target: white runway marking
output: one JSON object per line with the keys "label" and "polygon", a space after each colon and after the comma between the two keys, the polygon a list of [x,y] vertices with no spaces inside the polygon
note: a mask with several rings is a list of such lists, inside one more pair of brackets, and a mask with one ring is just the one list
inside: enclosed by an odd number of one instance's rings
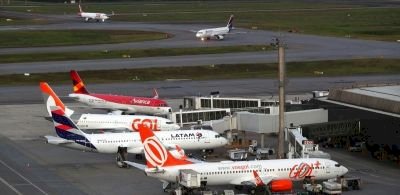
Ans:
{"label": "white runway marking", "polygon": [[[39,187],[34,184],[29,180],[25,177],[19,173],[14,169],[9,166],[4,162],[1,159],[0,162],[2,164],[17,175],[23,179],[38,190],[39,191],[45,195],[49,195],[46,192]],[[11,186],[9,186],[10,188],[14,190],[14,189],[17,190]],[[5,182],[7,183],[5,180],[3,183]],[[22,193],[17,192],[20,194]]]}
{"label": "white runway marking", "polygon": [[16,193],[16,194],[21,195],[23,194],[21,193],[15,188],[1,177],[0,176],[0,181],[3,183]]}

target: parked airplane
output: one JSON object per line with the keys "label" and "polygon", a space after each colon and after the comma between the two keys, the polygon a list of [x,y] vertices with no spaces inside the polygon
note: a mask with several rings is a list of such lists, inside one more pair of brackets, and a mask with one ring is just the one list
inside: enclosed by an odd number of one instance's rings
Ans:
{"label": "parked airplane", "polygon": [[152,98],[140,97],[126,96],[107,94],[101,94],[89,93],[80,77],[76,71],[71,70],[70,75],[73,82],[73,93],[69,94],[69,97],[88,105],[93,108],[97,108],[110,110],[117,114],[123,113],[127,114],[134,113],[138,113],[156,115],[164,115],[168,114],[172,112],[171,108],[167,104],[164,100],[158,99],[158,93],[154,88],[154,97]]}
{"label": "parked airplane", "polygon": [[[127,165],[123,162],[127,159],[127,153],[142,154],[145,150],[140,140],[140,136],[138,132],[106,133],[98,133],[92,132],[89,134],[82,131],[64,112],[61,108],[52,106],[51,109],[52,117],[57,137],[49,135],[45,136],[47,143],[75,149],[84,150],[102,153],[117,153],[116,162],[119,167],[123,167]],[[169,151],[169,154],[173,155],[177,159],[185,158],[184,150],[195,150],[210,149],[223,146],[227,143],[227,140],[214,131],[202,130],[183,130],[178,131],[159,131],[155,133],[162,141],[166,147],[164,149]],[[146,143],[146,147],[158,147],[150,143]],[[147,125],[141,124],[139,126],[145,126]]]}
{"label": "parked airplane", "polygon": [[101,13],[97,13],[83,12],[83,11],[80,4],[78,5],[79,7],[79,11],[78,16],[79,16],[85,19],[85,21],[94,20],[96,20],[98,23],[101,19],[102,22],[105,22],[105,20],[110,18],[110,16],[114,15],[114,13],[110,14]]}
{"label": "parked airplane", "polygon": [[208,29],[204,29],[197,31],[196,36],[196,37],[201,39],[202,41],[212,39],[210,38],[214,37],[219,40],[222,40],[226,34],[230,33],[233,27],[233,21],[234,17],[235,16],[231,15],[226,26],[225,27],[213,28]]}
{"label": "parked airplane", "polygon": [[146,165],[133,162],[126,161],[127,164],[143,170],[147,176],[158,178],[164,182],[164,187],[168,186],[166,182],[176,182],[177,178],[181,178],[181,170],[193,170],[201,175],[201,183],[204,185],[224,185],[228,184],[235,185],[244,185],[257,186],[268,185],[273,192],[292,191],[292,181],[300,180],[309,177],[319,180],[331,179],[346,174],[348,169],[336,162],[331,160],[318,158],[296,159],[263,160],[247,161],[228,161],[195,163],[184,158],[176,158],[170,153],[160,141],[160,137],[156,136],[146,125],[139,125],[139,131],[141,140],[144,146],[144,150],[146,161]]}
{"label": "parked airplane", "polygon": [[49,116],[51,117],[51,106],[59,106],[66,114],[68,116],[72,118],[77,118],[74,121],[79,128],[84,129],[109,129],[126,130],[137,131],[138,127],[138,124],[145,124],[149,126],[153,131],[166,131],[177,130],[181,127],[170,120],[165,118],[155,116],[139,115],[121,115],[99,114],[79,114],[73,117],[74,110],[67,108],[58,96],[46,82],[41,82],[40,86]]}

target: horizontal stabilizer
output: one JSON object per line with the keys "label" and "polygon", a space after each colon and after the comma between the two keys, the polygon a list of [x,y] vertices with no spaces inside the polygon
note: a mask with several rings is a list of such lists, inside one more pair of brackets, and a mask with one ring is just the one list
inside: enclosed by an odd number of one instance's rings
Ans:
{"label": "horizontal stabilizer", "polygon": [[48,143],[56,145],[60,145],[64,144],[75,143],[73,140],[69,140],[58,137],[52,136],[44,136],[47,142]]}

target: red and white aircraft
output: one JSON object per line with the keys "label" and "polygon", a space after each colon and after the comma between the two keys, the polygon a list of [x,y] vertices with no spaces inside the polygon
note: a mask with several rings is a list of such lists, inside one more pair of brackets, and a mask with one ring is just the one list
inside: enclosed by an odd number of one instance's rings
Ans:
{"label": "red and white aircraft", "polygon": [[144,97],[138,97],[117,95],[107,94],[103,94],[89,93],[79,75],[75,70],[71,70],[70,75],[73,82],[73,93],[69,94],[69,98],[70,97],[91,107],[96,108],[110,110],[118,114],[123,113],[127,114],[134,113],[138,113],[156,115],[164,115],[168,114],[172,112],[171,108],[164,100],[158,99],[158,93],[154,88],[154,97],[150,98]]}
{"label": "red and white aircraft", "polygon": [[[143,144],[146,161],[146,165],[139,164],[134,162],[125,161],[127,164],[143,170],[147,176],[154,177],[166,182],[176,182],[177,178],[181,177],[181,170],[185,170],[189,169],[199,173],[201,176],[201,182],[205,185],[245,185],[255,186],[269,185],[271,192],[283,192],[292,190],[292,181],[297,181],[308,177],[319,180],[331,179],[346,174],[348,169],[336,162],[331,160],[318,158],[296,159],[263,160],[247,161],[237,161],[205,162],[196,164],[186,158],[176,158],[168,151],[158,137],[146,125],[139,125],[139,131],[141,140]],[[162,186],[168,186],[166,183]]]}
{"label": "red and white aircraft", "polygon": [[155,116],[139,115],[121,115],[99,114],[85,114],[71,115],[75,112],[73,110],[65,106],[63,102],[46,82],[41,82],[40,86],[49,116],[51,117],[51,106],[59,106],[66,114],[68,116],[75,119],[74,121],[79,128],[84,129],[105,129],[126,130],[137,131],[138,127],[138,124],[145,124],[149,127],[154,131],[168,131],[177,130],[181,127],[170,120],[165,118]]}
{"label": "red and white aircraft", "polygon": [[98,23],[101,19],[102,22],[105,22],[105,20],[110,18],[110,16],[114,15],[114,13],[110,14],[100,13],[96,13],[84,12],[82,9],[81,5],[79,3],[78,8],[79,6],[79,11],[78,16],[79,16],[85,19],[85,21],[94,20],[96,20]]}
{"label": "red and white aircraft", "polygon": [[[125,161],[128,153],[141,154],[146,150],[140,140],[140,136],[138,132],[127,132],[115,133],[90,131],[90,133],[86,133],[77,126],[64,112],[62,108],[52,106],[51,109],[52,118],[57,136],[53,136],[49,135],[45,136],[47,143],[75,149],[103,153],[112,153],[117,154],[116,161],[117,165],[121,167],[125,166],[124,160]],[[178,159],[185,158],[184,150],[195,150],[210,149],[223,146],[227,144],[227,140],[214,131],[204,130],[180,130],[178,131],[160,131],[156,132],[157,136],[161,139],[164,145],[168,147],[169,154],[173,154]],[[147,126],[146,124],[140,124],[140,126]],[[147,143],[145,147],[148,147]]]}

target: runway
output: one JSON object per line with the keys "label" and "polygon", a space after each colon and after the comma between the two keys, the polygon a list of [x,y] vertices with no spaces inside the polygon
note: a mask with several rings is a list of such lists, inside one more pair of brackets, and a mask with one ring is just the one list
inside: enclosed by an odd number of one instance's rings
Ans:
{"label": "runway", "polygon": [[[273,32],[260,30],[236,29],[247,33],[228,35],[223,41],[212,40],[204,42],[196,39],[190,30],[211,27],[203,25],[139,23],[118,22],[92,23],[72,22],[66,21],[62,23],[43,25],[21,26],[5,26],[2,30],[18,30],[71,29],[116,30],[141,30],[158,31],[173,34],[173,38],[163,40],[127,43],[90,45],[76,46],[43,47],[23,48],[6,48],[0,49],[0,54],[46,53],[57,52],[99,51],[108,50],[163,48],[207,47],[241,45],[258,45],[262,44],[269,45],[275,37],[281,37],[287,46],[286,59],[288,62],[295,61],[306,61],[348,59],[377,58],[400,58],[400,44],[395,42],[387,42],[351,39],[298,34]],[[35,62],[29,63],[5,63],[0,65],[0,74],[19,74],[27,72],[31,73],[50,72],[58,72],[69,71],[70,69],[83,70],[99,70],[133,68],[143,68],[177,66],[191,66],[217,64],[255,63],[272,62],[277,62],[277,56],[276,51],[254,52],[178,56],[158,57],[152,57],[128,59],[123,58],[119,59],[110,59],[67,61]]]}

